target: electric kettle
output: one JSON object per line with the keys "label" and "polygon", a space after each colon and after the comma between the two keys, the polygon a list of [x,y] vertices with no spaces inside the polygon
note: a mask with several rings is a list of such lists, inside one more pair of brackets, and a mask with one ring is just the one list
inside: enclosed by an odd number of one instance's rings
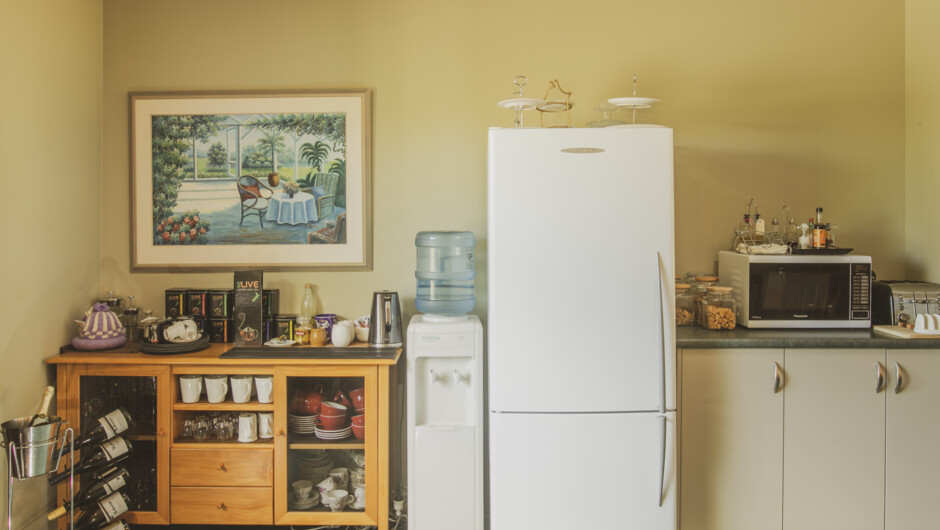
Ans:
{"label": "electric kettle", "polygon": [[401,315],[398,294],[391,291],[374,292],[370,318],[369,339],[370,346],[377,347],[387,346],[392,347],[402,347]]}

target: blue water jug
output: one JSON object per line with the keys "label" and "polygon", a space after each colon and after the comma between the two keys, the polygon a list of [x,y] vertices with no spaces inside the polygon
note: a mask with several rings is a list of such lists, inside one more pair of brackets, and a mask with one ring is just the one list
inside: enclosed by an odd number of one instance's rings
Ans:
{"label": "blue water jug", "polygon": [[415,239],[417,251],[417,261],[415,275],[417,283],[416,308],[419,312],[440,315],[464,315],[475,308],[474,283],[475,275],[474,260],[475,235],[471,232],[426,231],[418,233]]}

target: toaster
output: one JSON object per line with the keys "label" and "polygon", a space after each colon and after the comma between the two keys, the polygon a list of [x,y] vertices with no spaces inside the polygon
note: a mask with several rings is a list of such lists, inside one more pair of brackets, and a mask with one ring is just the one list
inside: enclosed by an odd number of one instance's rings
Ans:
{"label": "toaster", "polygon": [[940,313],[940,284],[933,283],[902,280],[872,281],[872,324],[886,324],[890,325],[905,324],[913,324],[919,314],[933,314]]}

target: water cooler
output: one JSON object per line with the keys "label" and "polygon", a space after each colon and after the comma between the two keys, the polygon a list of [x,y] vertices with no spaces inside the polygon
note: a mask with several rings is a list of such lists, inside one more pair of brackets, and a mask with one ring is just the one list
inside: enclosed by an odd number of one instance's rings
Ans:
{"label": "water cooler", "polygon": [[483,330],[478,316],[462,314],[473,309],[473,235],[468,232],[421,232],[416,239],[418,254],[416,307],[420,310],[454,314],[416,314],[408,324],[406,342],[407,404],[408,515],[409,530],[483,530],[483,419]]}

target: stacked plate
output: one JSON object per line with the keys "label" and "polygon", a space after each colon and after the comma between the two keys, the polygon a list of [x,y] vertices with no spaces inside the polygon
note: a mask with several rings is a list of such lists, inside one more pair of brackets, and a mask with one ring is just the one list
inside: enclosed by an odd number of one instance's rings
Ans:
{"label": "stacked plate", "polygon": [[318,415],[295,415],[288,412],[288,430],[291,432],[306,434],[314,433],[315,431]]}
{"label": "stacked plate", "polygon": [[305,500],[297,500],[295,491],[290,492],[288,499],[288,507],[290,511],[308,510],[314,508],[319,502],[319,493],[315,488]]}
{"label": "stacked plate", "polygon": [[173,343],[139,343],[139,348],[141,352],[149,354],[166,355],[188,353],[202,350],[208,346],[210,338],[208,334],[201,334],[194,340],[189,342]]}
{"label": "stacked plate", "polygon": [[334,468],[334,459],[324,450],[309,450],[305,451],[293,451],[294,460],[292,468],[296,477],[310,480],[315,484],[321,482],[324,478],[329,477],[330,470]]}
{"label": "stacked plate", "polygon": [[315,434],[317,438],[324,440],[341,440],[350,436],[352,432],[352,427],[351,425],[344,428],[336,430],[323,430],[318,427],[315,427]]}

